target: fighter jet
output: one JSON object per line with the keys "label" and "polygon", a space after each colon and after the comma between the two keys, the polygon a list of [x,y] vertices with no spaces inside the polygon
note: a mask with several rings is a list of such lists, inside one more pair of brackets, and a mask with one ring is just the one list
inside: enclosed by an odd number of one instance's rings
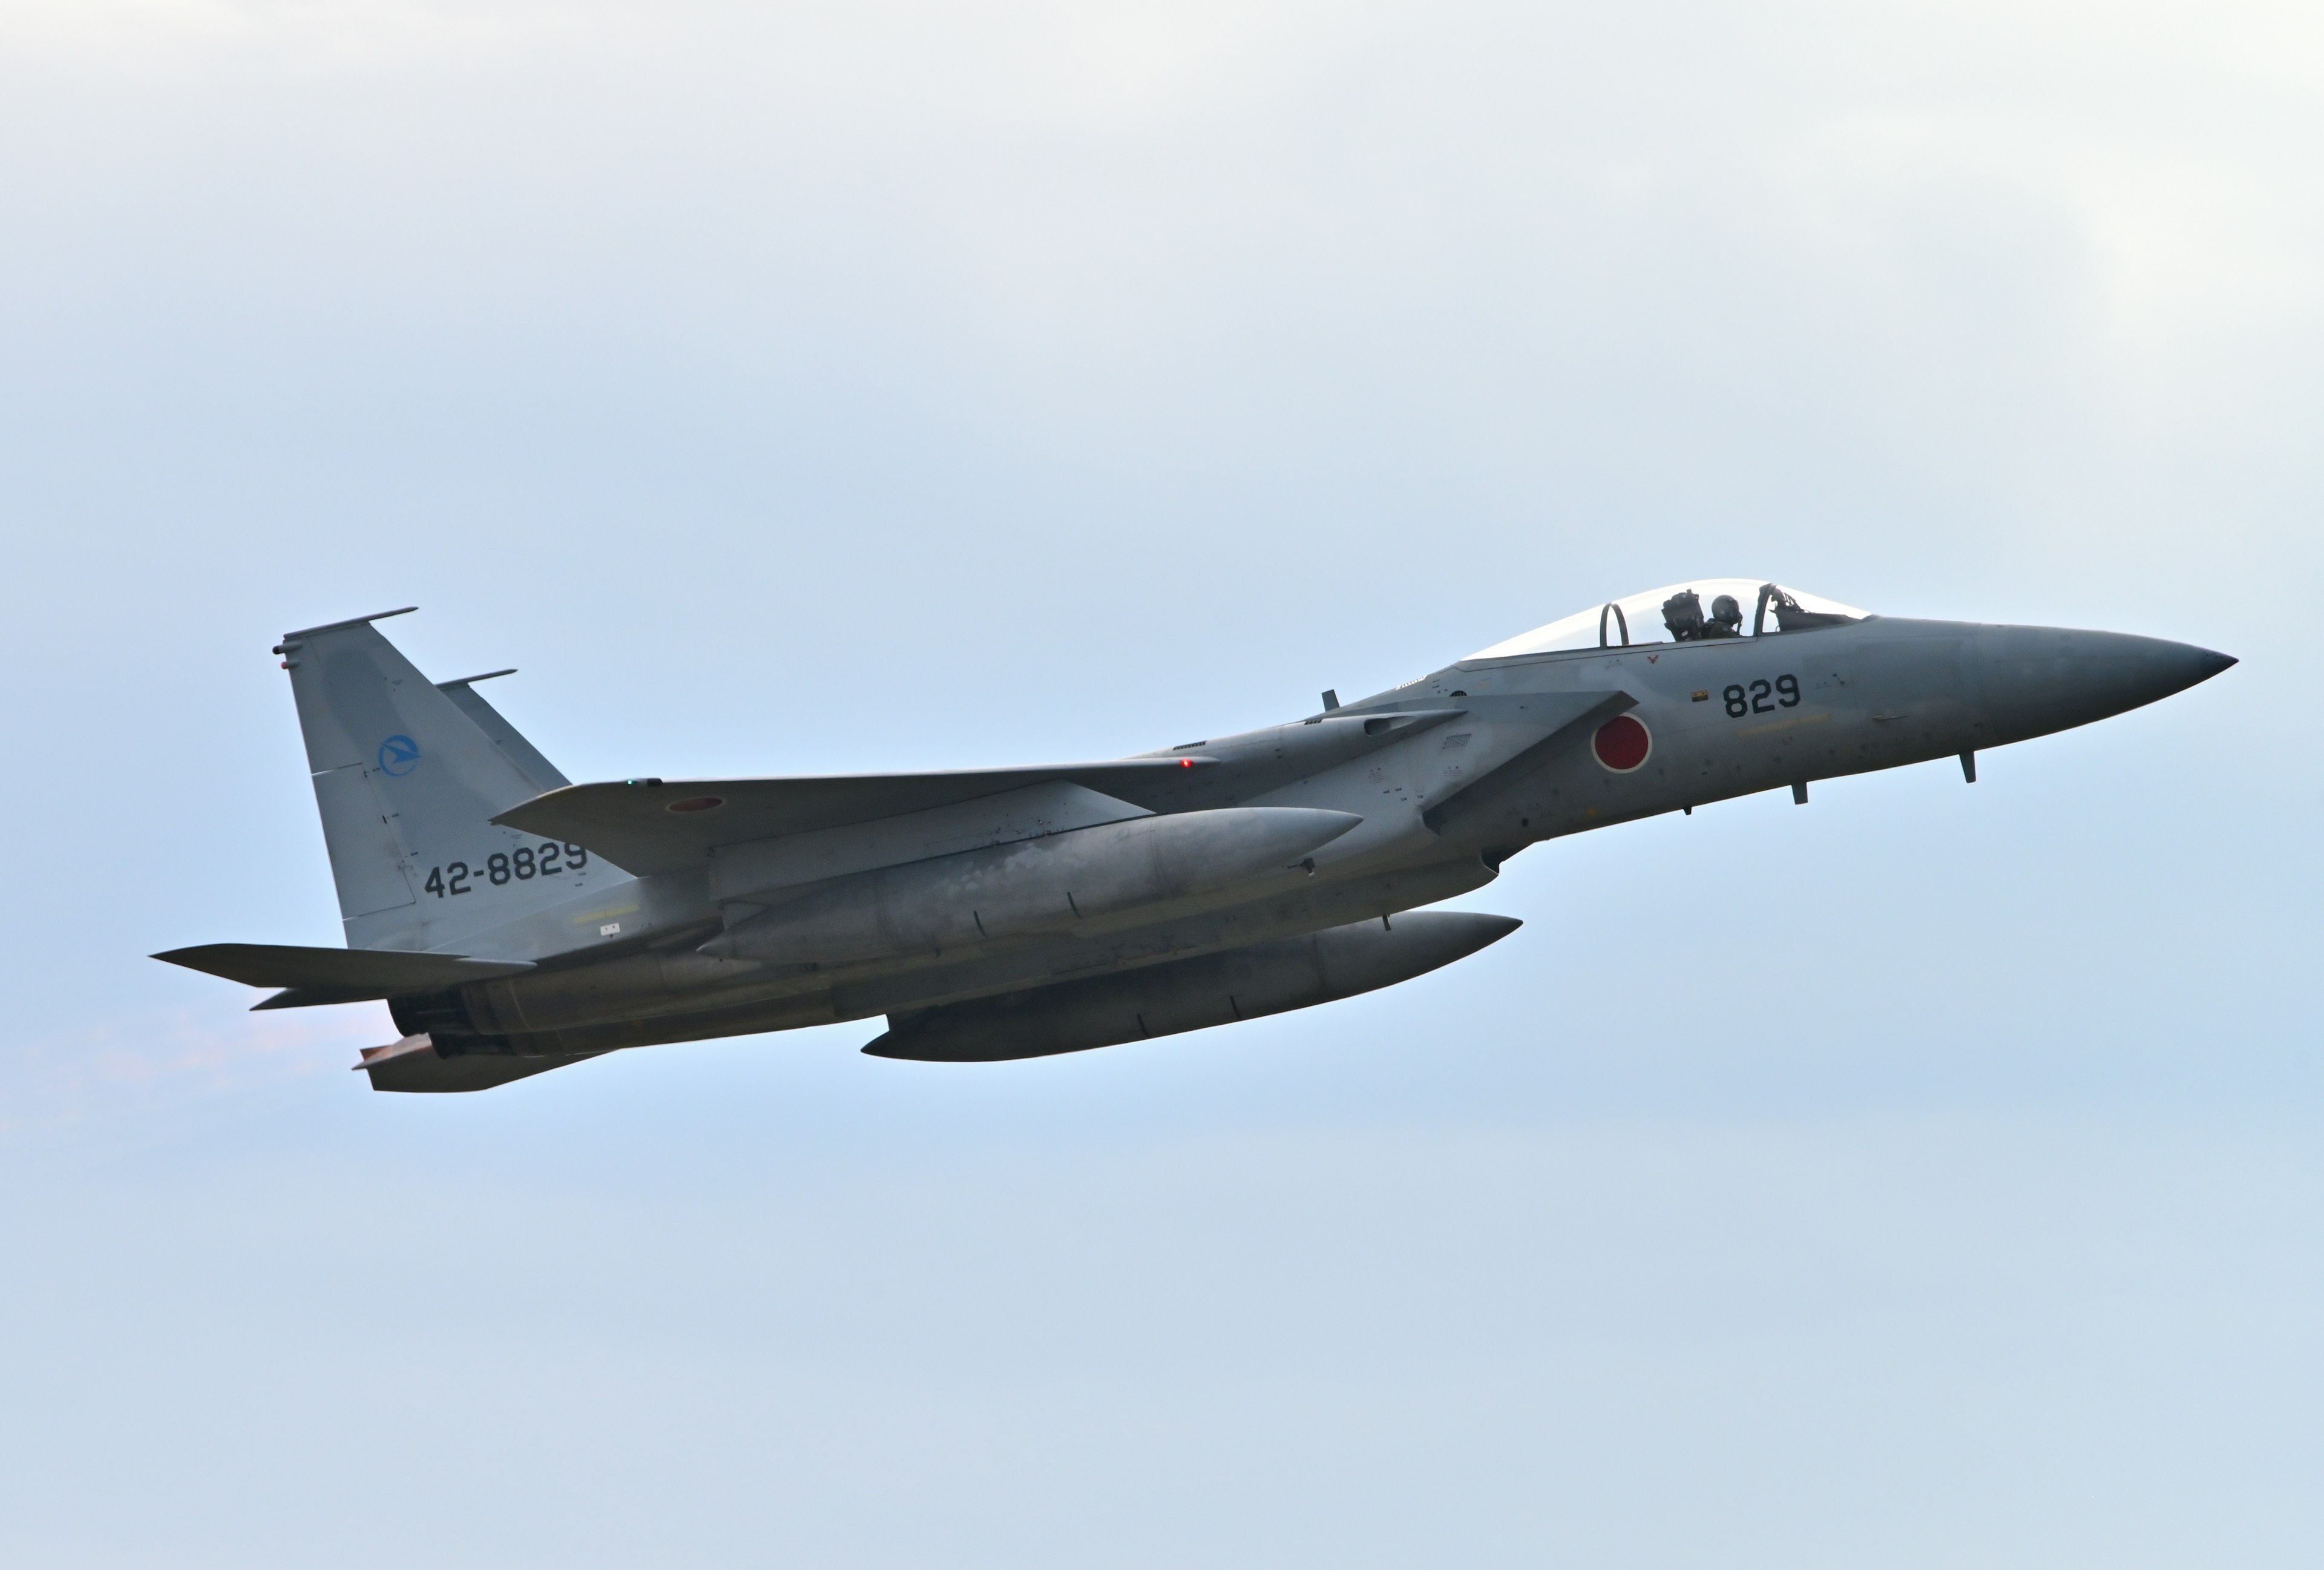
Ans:
{"label": "fighter jet", "polygon": [[431,684],[373,624],[402,610],[290,633],[274,650],[290,676],[344,921],[346,948],[211,943],[154,957],[272,992],[258,1010],[384,1000],[401,1039],[364,1052],[356,1067],[382,1092],[477,1091],[620,1049],[885,1016],[887,1030],[862,1049],[885,1058],[982,1063],[1102,1048],[1323,1004],[1423,975],[1508,936],[1513,918],[1425,909],[1491,883],[1507,860],[1536,842],[1775,789],[1804,805],[1812,780],[1954,757],[1973,783],[1978,752],[2093,722],[2177,693],[2236,663],[2205,648],[2121,633],[1884,617],[1758,579],[1700,579],[1602,603],[1352,704],[1324,691],[1319,711],[1285,724],[1109,761],[921,773],[569,782],[475,690],[484,675]]}

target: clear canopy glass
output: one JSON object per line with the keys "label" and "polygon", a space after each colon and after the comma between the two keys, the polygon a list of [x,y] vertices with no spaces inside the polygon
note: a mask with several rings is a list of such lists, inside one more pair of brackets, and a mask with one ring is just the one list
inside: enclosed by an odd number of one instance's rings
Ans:
{"label": "clear canopy glass", "polygon": [[1859,621],[1870,614],[1822,597],[1759,579],[1728,577],[1698,579],[1628,596],[1574,614],[1477,652],[1471,660],[1489,660],[1568,651],[1772,635]]}

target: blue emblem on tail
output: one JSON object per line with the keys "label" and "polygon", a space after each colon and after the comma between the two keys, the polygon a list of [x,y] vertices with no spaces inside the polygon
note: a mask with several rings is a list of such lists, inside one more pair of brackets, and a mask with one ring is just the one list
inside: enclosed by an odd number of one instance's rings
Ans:
{"label": "blue emblem on tail", "polygon": [[380,745],[377,754],[378,766],[383,772],[393,778],[410,773],[416,765],[420,756],[419,745],[410,736],[394,734],[386,738]]}

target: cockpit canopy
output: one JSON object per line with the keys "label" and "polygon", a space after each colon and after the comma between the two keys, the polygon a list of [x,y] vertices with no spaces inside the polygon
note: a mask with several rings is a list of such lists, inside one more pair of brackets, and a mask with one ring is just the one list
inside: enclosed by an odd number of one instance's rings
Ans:
{"label": "cockpit canopy", "polygon": [[1568,616],[1475,653],[1470,660],[1497,659],[1566,651],[1764,636],[1847,623],[1864,619],[1869,613],[1764,580],[1729,577],[1692,580],[1629,596]]}

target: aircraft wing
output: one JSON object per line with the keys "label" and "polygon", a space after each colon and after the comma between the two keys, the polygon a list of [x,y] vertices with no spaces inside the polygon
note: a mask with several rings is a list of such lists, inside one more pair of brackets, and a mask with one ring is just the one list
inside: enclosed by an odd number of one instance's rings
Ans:
{"label": "aircraft wing", "polygon": [[577,843],[625,870],[641,875],[700,867],[715,847],[861,823],[964,802],[1036,785],[1060,781],[1135,800],[1139,786],[1176,779],[1183,771],[1214,766],[1210,757],[1176,756],[1008,769],[722,780],[646,780],[574,785],[548,792],[497,816],[491,821],[548,838]]}

